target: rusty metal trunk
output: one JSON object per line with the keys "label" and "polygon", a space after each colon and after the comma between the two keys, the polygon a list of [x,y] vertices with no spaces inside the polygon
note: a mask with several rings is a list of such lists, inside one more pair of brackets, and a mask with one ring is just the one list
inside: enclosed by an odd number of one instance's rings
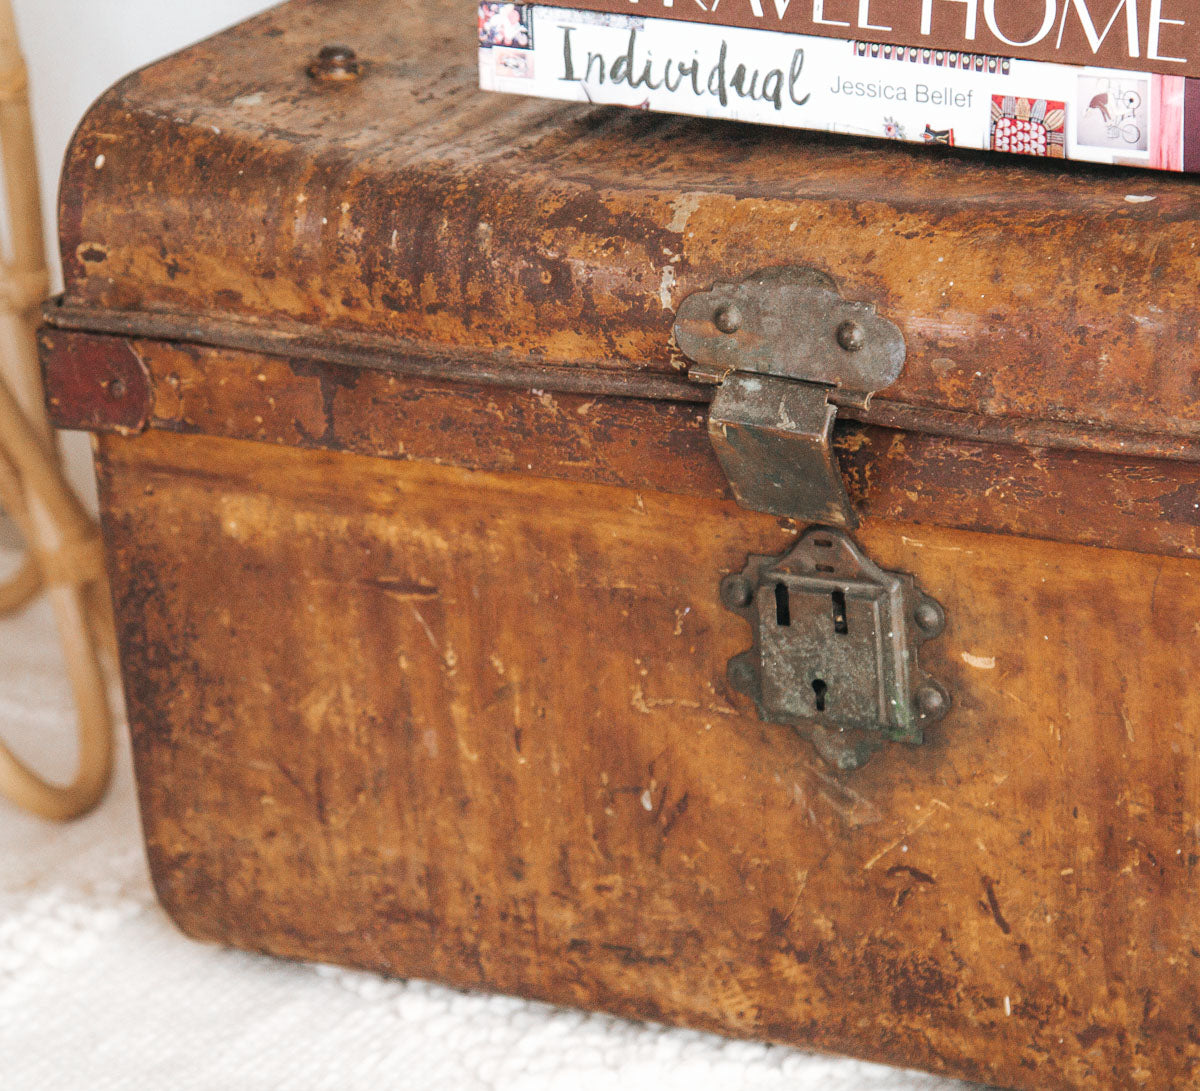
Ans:
{"label": "rusty metal trunk", "polygon": [[[163,903],[194,936],[825,1049],[1020,1087],[1182,1087],[1200,1078],[1200,760],[1195,617],[1200,594],[1200,188],[1193,179],[1014,160],[479,94],[472,3],[296,0],[126,79],[95,105],[72,142],[61,191],[65,295],[48,307],[41,342],[50,407],[59,426],[94,431],[147,840]],[[918,676],[951,713],[928,731],[902,716],[895,744],[861,768],[821,762],[822,739],[770,722],[726,675],[758,614],[721,606],[722,578],[763,571],[804,538],[799,510],[746,511],[735,502],[774,486],[766,462],[793,453],[846,492],[792,490],[857,532],[846,553],[899,604],[938,611]],[[824,292],[841,352],[894,328],[882,368],[839,388],[839,369],[779,374],[727,305],[689,315],[684,302],[783,268]],[[729,407],[729,368],[802,384],[808,432],[722,454],[721,428],[780,429],[771,405]],[[680,345],[701,344],[716,362],[699,376]],[[917,647],[887,632],[898,677]],[[744,347],[727,368],[723,334]]]}

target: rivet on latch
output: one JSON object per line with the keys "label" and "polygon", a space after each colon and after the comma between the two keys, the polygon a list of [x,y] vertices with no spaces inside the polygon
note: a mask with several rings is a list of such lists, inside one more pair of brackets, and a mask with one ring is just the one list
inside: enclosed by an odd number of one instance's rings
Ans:
{"label": "rivet on latch", "polygon": [[918,605],[914,612],[914,619],[919,627],[926,633],[930,635],[939,635],[945,624],[945,614],[939,605],[931,600],[927,599]]}
{"label": "rivet on latch", "polygon": [[738,332],[742,328],[743,317],[739,308],[733,304],[727,304],[719,309],[714,316],[714,324],[722,333],[731,334]]}
{"label": "rivet on latch", "polygon": [[938,717],[946,711],[947,705],[947,699],[944,693],[938,688],[932,685],[926,685],[919,688],[916,696],[919,709],[925,715],[931,717]]}
{"label": "rivet on latch", "polygon": [[754,589],[751,583],[745,576],[739,574],[727,577],[722,584],[722,595],[728,607],[738,609],[748,607],[753,600]]}
{"label": "rivet on latch", "polygon": [[848,352],[858,352],[863,348],[866,342],[866,336],[862,326],[852,320],[847,320],[840,325],[837,331],[837,341],[841,348]]}
{"label": "rivet on latch", "polygon": [[330,45],[322,48],[308,69],[308,75],[314,80],[333,83],[353,81],[361,75],[362,68],[355,51],[346,45]]}

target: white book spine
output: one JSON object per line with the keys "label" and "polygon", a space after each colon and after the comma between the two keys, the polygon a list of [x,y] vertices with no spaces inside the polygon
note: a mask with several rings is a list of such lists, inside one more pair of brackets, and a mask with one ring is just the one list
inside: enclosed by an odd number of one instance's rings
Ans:
{"label": "white book spine", "polygon": [[483,2],[480,6],[480,84],[486,90],[822,131],[1101,163],[1183,170],[1185,133],[1184,79],[1143,73],[882,45],[772,31],[735,28],[656,18],[605,14],[566,8]]}

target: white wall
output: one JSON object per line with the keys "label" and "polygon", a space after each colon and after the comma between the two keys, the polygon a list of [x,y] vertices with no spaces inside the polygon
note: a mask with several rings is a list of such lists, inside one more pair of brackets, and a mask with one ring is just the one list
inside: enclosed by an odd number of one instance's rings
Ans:
{"label": "white wall", "polygon": [[[112,84],[129,72],[274,5],[275,0],[14,0],[14,8],[30,74],[33,111],[37,136],[48,244],[56,288],[61,286],[54,220],[59,172],[70,136],[89,106]],[[87,437],[70,436],[65,444],[72,479],[89,498],[93,487]]]}
{"label": "white wall", "polygon": [[53,221],[59,172],[69,138],[81,117],[100,94],[125,74],[273,5],[272,0],[14,0],[14,8],[30,74],[34,119],[39,142],[39,154],[49,239],[54,240]]}

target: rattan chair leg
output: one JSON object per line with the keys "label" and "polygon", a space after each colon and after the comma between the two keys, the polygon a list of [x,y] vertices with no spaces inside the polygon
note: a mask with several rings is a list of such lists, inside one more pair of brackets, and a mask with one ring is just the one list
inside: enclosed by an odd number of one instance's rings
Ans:
{"label": "rattan chair leg", "polygon": [[59,632],[68,676],[79,717],[78,773],[69,786],[50,785],[0,743],[0,792],[22,807],[47,819],[66,820],[86,813],[102,798],[111,777],[113,718],[96,636],[110,623],[106,613],[95,606],[103,597],[92,592],[105,581],[102,543],[96,526],[65,482],[6,383],[0,380],[0,495],[11,494],[17,484],[38,501],[37,511],[17,503],[11,511],[27,542],[39,543],[33,553],[41,579],[45,582]]}
{"label": "rattan chair leg", "polygon": [[31,557],[26,556],[15,573],[0,585],[0,617],[16,613],[26,608],[43,590],[43,583],[39,569]]}
{"label": "rattan chair leg", "polygon": [[112,775],[113,715],[98,647],[113,644],[101,540],[96,525],[65,482],[44,408],[36,345],[37,309],[49,291],[27,72],[19,46],[11,0],[0,0],[0,147],[8,212],[11,258],[0,279],[0,311],[16,320],[0,324],[0,502],[19,526],[30,553],[23,568],[0,588],[0,614],[27,604],[39,589],[46,589],[55,616],[79,720],[78,772],[71,785],[50,785],[0,743],[0,792],[21,806],[48,819],[69,819],[87,812],[101,799]]}

